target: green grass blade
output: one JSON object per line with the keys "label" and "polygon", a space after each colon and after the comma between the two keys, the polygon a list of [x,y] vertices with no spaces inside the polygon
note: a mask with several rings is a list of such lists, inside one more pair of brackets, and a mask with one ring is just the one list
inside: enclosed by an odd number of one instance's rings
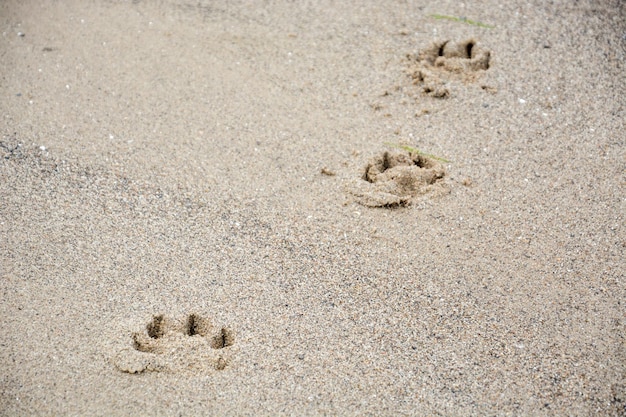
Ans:
{"label": "green grass blade", "polygon": [[495,26],[490,25],[480,22],[471,20],[464,17],[459,17],[444,15],[437,14],[433,14],[428,16],[440,20],[449,20],[458,22],[462,22],[467,24],[484,28],[491,29],[495,28]]}
{"label": "green grass blade", "polygon": [[410,153],[414,153],[419,155],[433,159],[446,163],[451,163],[451,161],[431,154],[425,153],[416,148],[412,147],[408,145],[404,145],[388,142],[383,143],[388,146],[404,150]]}

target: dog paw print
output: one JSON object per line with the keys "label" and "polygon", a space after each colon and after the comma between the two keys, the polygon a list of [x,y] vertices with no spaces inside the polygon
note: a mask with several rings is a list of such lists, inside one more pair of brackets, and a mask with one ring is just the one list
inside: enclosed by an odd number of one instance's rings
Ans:
{"label": "dog paw print", "polygon": [[408,73],[412,80],[413,84],[421,86],[423,92],[433,97],[440,98],[446,98],[451,94],[447,84],[454,79],[460,79],[466,82],[475,81],[479,74],[490,68],[491,51],[482,47],[472,38],[461,42],[447,41],[435,43],[415,55],[409,55],[409,64]]}
{"label": "dog paw print", "polygon": [[416,196],[435,190],[444,190],[443,181],[445,174],[445,169],[438,161],[423,155],[415,153],[406,153],[386,151],[380,155],[370,160],[366,166],[361,180],[354,184],[351,193],[355,196],[358,203],[371,207],[386,207],[390,208],[409,205]]}
{"label": "dog paw print", "polygon": [[225,327],[214,325],[211,320],[196,314],[191,314],[183,320],[174,320],[162,315],[155,315],[142,332],[133,332],[132,337],[132,347],[125,348],[113,358],[114,365],[121,371],[134,374],[148,371],[163,372],[172,372],[222,370],[228,366],[230,360],[231,348],[234,344],[234,336],[231,330]]}

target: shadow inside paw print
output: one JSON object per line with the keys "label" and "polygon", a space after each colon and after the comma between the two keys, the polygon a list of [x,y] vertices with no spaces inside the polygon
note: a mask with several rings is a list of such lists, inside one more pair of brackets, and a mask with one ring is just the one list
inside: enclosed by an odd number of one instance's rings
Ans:
{"label": "shadow inside paw print", "polygon": [[446,85],[452,78],[460,78],[467,82],[474,81],[479,73],[490,68],[491,51],[481,47],[473,38],[460,42],[446,41],[433,44],[416,55],[409,55],[409,64],[408,73],[412,80],[414,85],[420,85],[424,93],[437,98],[447,98],[451,93]]}
{"label": "shadow inside paw print", "polygon": [[224,370],[228,364],[230,356],[230,347],[234,345],[234,336],[231,330],[222,326],[215,326],[209,319],[196,314],[190,314],[185,320],[179,321],[168,318],[162,315],[155,315],[143,332],[133,332],[132,337],[132,348],[125,348],[115,356],[113,360],[114,365],[121,371],[129,373],[139,373],[147,371],[166,372],[215,370]]}
{"label": "shadow inside paw print", "polygon": [[414,197],[437,189],[444,190],[442,180],[445,175],[445,169],[439,162],[423,155],[412,153],[391,152],[385,151],[384,153],[370,160],[367,165],[361,180],[354,185],[351,191],[360,204],[371,207],[395,207],[409,205]]}

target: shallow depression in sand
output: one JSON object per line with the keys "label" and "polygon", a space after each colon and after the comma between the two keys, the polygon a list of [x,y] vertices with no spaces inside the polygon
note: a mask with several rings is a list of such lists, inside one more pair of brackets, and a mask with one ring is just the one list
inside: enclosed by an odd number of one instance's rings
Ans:
{"label": "shallow depression in sand", "polygon": [[421,87],[423,93],[436,98],[445,98],[450,96],[450,90],[447,84],[452,79],[459,78],[466,82],[475,81],[480,73],[490,69],[491,51],[483,47],[474,39],[468,39],[460,42],[451,41],[435,42],[415,55],[409,55],[409,66],[407,71],[414,84]]}
{"label": "shallow depression in sand", "polygon": [[371,207],[395,207],[409,205],[414,197],[427,193],[436,189],[442,189],[445,170],[442,164],[431,158],[415,153],[385,151],[368,162],[363,173],[361,180],[354,185],[351,191],[360,204]]}
{"label": "shallow depression in sand", "polygon": [[113,363],[120,371],[133,374],[148,371],[166,372],[220,370],[225,369],[229,362],[230,352],[228,348],[234,345],[234,334],[229,328],[222,326],[216,326],[207,318],[198,314],[191,314],[184,320],[174,320],[160,314],[155,316],[146,326],[145,331],[132,333],[132,348],[122,349],[113,359]]}

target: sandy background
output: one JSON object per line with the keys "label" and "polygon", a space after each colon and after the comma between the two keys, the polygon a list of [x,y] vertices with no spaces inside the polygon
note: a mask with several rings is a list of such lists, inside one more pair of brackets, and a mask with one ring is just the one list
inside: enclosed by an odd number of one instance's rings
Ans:
{"label": "sandy background", "polygon": [[[626,415],[625,199],[626,5],[619,1],[342,2],[80,1],[1,1],[0,5],[0,136],[0,415]],[[439,191],[416,196],[406,208],[371,208],[358,203],[366,163],[389,149],[384,142],[405,143],[448,160]],[[489,69],[470,72],[442,72],[439,86],[449,90],[448,98],[436,98],[411,76],[416,54],[434,42],[470,40],[491,53]],[[432,13],[463,17],[495,26],[491,29],[433,18]]]}

